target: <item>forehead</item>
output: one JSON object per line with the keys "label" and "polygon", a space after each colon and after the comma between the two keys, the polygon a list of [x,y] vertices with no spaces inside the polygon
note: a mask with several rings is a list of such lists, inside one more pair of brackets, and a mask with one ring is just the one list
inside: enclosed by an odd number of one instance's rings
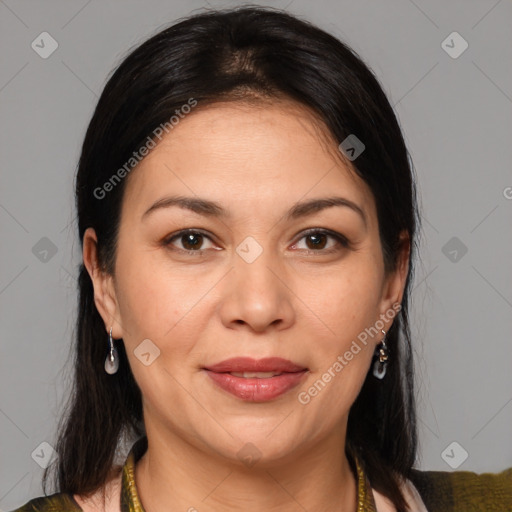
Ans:
{"label": "forehead", "polygon": [[215,200],[241,207],[248,205],[278,208],[283,200],[294,202],[306,197],[338,191],[356,202],[365,203],[373,201],[371,191],[337,149],[337,143],[316,115],[306,108],[291,101],[281,102],[249,104],[237,102],[216,103],[203,107],[196,107],[190,114],[185,115],[129,175],[123,203],[129,203],[136,210],[168,193],[207,196]]}

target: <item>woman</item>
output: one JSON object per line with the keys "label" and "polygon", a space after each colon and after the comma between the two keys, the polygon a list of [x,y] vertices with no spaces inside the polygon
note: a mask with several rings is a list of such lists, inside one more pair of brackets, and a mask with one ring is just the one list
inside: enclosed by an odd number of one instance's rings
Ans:
{"label": "woman", "polygon": [[[82,150],[75,186],[83,264],[80,269],[75,388],[58,438],[57,493],[30,501],[17,511],[39,510],[254,511],[259,510],[390,511],[511,510],[512,468],[499,474],[433,472],[414,469],[417,439],[408,306],[417,242],[418,218],[412,165],[394,112],[372,72],[351,49],[325,32],[284,12],[257,7],[197,14],[162,31],[131,52],[108,81],[89,126]],[[115,464],[123,440],[134,443],[125,461]]]}

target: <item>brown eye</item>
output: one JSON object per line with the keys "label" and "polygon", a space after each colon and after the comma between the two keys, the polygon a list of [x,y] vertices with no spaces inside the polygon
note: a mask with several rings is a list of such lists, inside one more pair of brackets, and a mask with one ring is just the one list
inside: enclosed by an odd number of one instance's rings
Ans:
{"label": "brown eye", "polygon": [[206,239],[211,242],[210,238],[206,235],[198,231],[190,230],[185,230],[177,233],[168,238],[164,241],[164,245],[169,246],[173,245],[177,243],[181,244],[181,247],[177,246],[177,250],[181,250],[189,253],[194,252],[200,253],[205,249],[204,244]]}
{"label": "brown eye", "polygon": [[183,246],[186,250],[192,250],[200,248],[202,244],[203,238],[203,234],[186,234],[181,236],[180,241],[182,242]]}
{"label": "brown eye", "polygon": [[[300,240],[306,240],[306,247],[303,249],[311,253],[317,252],[320,254],[327,254],[341,250],[341,248],[347,248],[349,245],[347,238],[338,233],[322,229],[311,229],[304,234]],[[329,239],[334,241],[329,246]],[[298,247],[298,243],[293,246]],[[303,248],[297,247],[301,249]]]}
{"label": "brown eye", "polygon": [[309,248],[316,250],[324,249],[327,242],[328,237],[325,233],[321,233],[319,234],[311,234],[306,236],[305,239],[311,243],[309,244],[306,242]]}

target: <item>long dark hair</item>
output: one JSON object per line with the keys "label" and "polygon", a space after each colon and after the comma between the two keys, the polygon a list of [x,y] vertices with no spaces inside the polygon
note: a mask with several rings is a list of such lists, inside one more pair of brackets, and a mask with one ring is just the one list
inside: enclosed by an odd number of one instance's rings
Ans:
{"label": "long dark hair", "polygon": [[[389,364],[385,379],[378,380],[369,372],[349,415],[346,443],[362,463],[372,486],[391,500],[399,511],[408,510],[399,486],[400,479],[409,475],[416,458],[417,441],[412,352],[408,308],[419,222],[413,166],[394,112],[375,76],[358,55],[344,43],[308,22],[276,9],[256,7],[244,7],[235,9],[208,11],[188,17],[157,33],[128,54],[109,79],[101,95],[85,136],[76,177],[76,201],[79,237],[82,244],[85,229],[92,226],[97,233],[100,265],[109,273],[114,274],[117,237],[125,179],[118,180],[103,198],[99,191],[148,139],[158,142],[155,131],[193,97],[199,107],[220,100],[242,100],[257,96],[269,99],[286,97],[307,106],[322,119],[334,139],[341,142],[354,133],[365,145],[365,150],[352,163],[355,170],[371,189],[376,203],[385,268],[389,272],[395,270],[402,247],[399,236],[405,229],[411,242],[409,268],[401,310],[388,332]],[[56,450],[59,455],[57,467],[58,492],[88,495],[103,485],[113,465],[120,441],[125,436],[135,439],[145,434],[141,392],[133,377],[122,340],[117,343],[120,359],[119,372],[110,376],[103,370],[108,344],[104,323],[95,306],[92,282],[85,266],[81,263],[78,277],[79,301],[77,316],[73,388],[60,424]],[[42,478],[46,493],[49,467]]]}

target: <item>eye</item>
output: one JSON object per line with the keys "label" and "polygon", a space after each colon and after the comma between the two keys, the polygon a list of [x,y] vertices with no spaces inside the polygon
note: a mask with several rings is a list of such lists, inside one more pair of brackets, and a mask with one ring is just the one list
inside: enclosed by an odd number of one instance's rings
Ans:
{"label": "eye", "polygon": [[[302,234],[302,237],[292,247],[307,251],[310,254],[331,254],[349,246],[349,242],[346,237],[336,232],[324,229],[312,228]],[[162,242],[165,247],[175,245],[175,241],[182,246],[175,249],[189,254],[202,255],[205,250],[214,246],[204,247],[205,240],[212,242],[211,238],[200,230],[186,229],[173,234]],[[297,247],[302,239],[306,240],[306,248]],[[333,242],[330,246],[326,247],[330,238]]]}
{"label": "eye", "polygon": [[[300,240],[306,239],[306,246],[305,250],[309,253],[314,253],[327,254],[336,252],[340,250],[340,246],[346,248],[350,245],[346,237],[336,232],[324,229],[312,228],[304,233]],[[335,240],[326,250],[326,246],[328,239]],[[297,243],[292,247],[297,247],[298,243]]]}
{"label": "eye", "polygon": [[188,229],[179,232],[164,240],[164,245],[168,246],[173,244],[176,239],[183,246],[176,249],[189,253],[195,253],[202,254],[203,250],[209,247],[203,248],[204,240],[212,241],[206,234],[198,230]]}

